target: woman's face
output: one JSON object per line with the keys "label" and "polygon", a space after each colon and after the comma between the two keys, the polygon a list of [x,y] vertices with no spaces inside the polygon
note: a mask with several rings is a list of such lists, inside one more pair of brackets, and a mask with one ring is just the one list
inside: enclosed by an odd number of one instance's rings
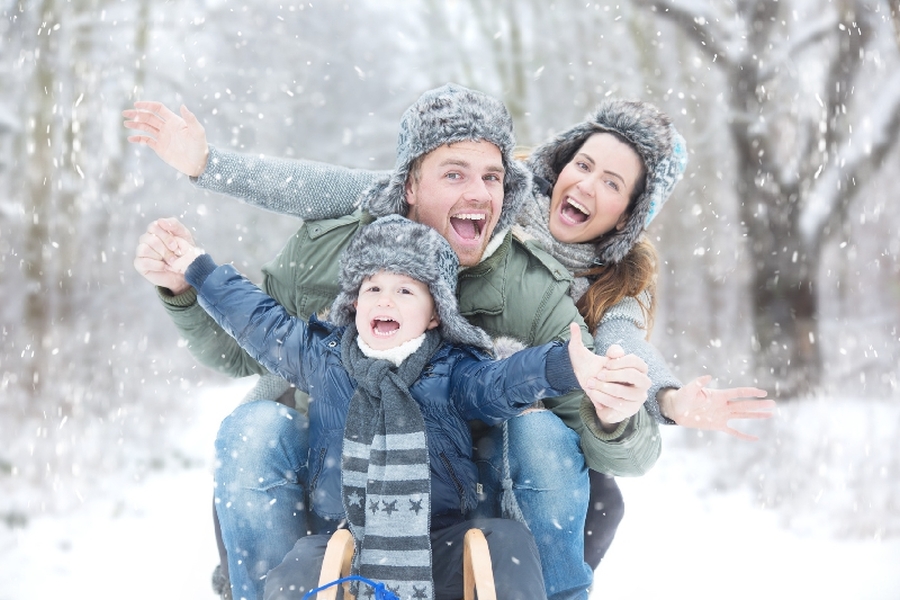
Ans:
{"label": "woman's face", "polygon": [[592,241],[614,229],[621,229],[627,221],[630,200],[637,184],[644,171],[642,161],[635,150],[611,134],[597,133],[588,138],[566,166],[562,170],[552,191],[549,218],[549,229],[554,238],[564,243],[582,243]]}

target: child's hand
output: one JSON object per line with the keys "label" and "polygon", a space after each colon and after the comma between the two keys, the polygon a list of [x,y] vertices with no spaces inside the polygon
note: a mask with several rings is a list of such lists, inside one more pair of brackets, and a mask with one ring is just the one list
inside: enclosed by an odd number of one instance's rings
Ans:
{"label": "child's hand", "polygon": [[712,376],[707,375],[698,378],[678,390],[669,389],[660,396],[660,407],[663,415],[675,421],[678,425],[704,430],[721,431],[743,440],[756,441],[757,437],[739,431],[730,427],[727,423],[733,419],[766,419],[772,417],[776,402],[770,399],[758,400],[746,400],[746,398],[765,398],[766,391],[753,387],[721,389],[705,388]]}
{"label": "child's hand", "polygon": [[165,162],[184,174],[193,177],[199,177],[206,168],[209,150],[204,128],[193,114],[183,104],[180,109],[181,117],[159,102],[151,101],[139,101],[134,104],[134,109],[125,110],[122,114],[126,119],[124,126],[144,133],[127,137],[129,142],[149,146]]}
{"label": "child's hand", "polygon": [[645,362],[633,354],[625,355],[623,350],[617,346],[610,347],[606,356],[598,356],[586,348],[581,340],[580,328],[573,322],[570,326],[569,354],[575,374],[582,388],[594,406],[597,417],[605,429],[614,429],[615,425],[637,413],[645,402],[651,382],[647,374],[648,369]]}
{"label": "child's hand", "polygon": [[196,246],[189,229],[174,218],[158,219],[155,223],[158,228],[157,235],[165,244],[167,251],[164,259],[169,268],[174,272],[183,275],[194,260],[205,252],[200,247]]}
{"label": "child's hand", "polygon": [[146,232],[140,237],[134,262],[135,269],[150,282],[160,287],[167,288],[175,295],[181,294],[191,287],[184,278],[184,271],[197,254],[188,260],[193,242],[190,231],[174,218],[154,220],[148,227]]}

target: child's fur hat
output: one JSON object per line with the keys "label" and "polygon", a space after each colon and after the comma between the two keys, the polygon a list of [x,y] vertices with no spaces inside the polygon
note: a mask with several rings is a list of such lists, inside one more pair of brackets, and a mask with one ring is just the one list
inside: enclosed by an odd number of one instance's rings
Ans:
{"label": "child's fur hat", "polygon": [[453,343],[488,349],[492,346],[488,335],[482,330],[472,325],[459,313],[456,292],[459,264],[457,255],[447,241],[433,228],[409,220],[398,215],[391,215],[381,218],[362,228],[341,256],[339,280],[341,290],[331,308],[329,318],[336,325],[348,325],[355,320],[355,302],[364,279],[380,271],[385,271],[408,276],[424,283],[428,286],[440,319],[439,331],[445,339]]}

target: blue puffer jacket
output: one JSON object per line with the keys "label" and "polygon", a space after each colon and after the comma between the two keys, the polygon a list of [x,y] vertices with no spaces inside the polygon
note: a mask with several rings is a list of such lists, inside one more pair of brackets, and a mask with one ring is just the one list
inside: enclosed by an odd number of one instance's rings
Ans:
{"label": "blue puffer jacket", "polygon": [[[340,463],[344,424],[356,384],[341,364],[340,345],[343,329],[311,317],[308,322],[290,315],[280,305],[228,265],[217,267],[208,255],[201,256],[187,269],[187,280],[197,289],[199,304],[257,361],[310,395],[308,481],[312,504],[317,513],[328,518],[342,518]],[[479,350],[445,343],[437,350],[410,391],[422,410],[428,441],[432,479],[431,512],[434,527],[447,526],[462,518],[475,504],[476,467],[472,459],[472,441],[467,421],[480,420],[493,425],[513,416],[540,398],[562,395],[578,388],[565,344],[556,342],[518,352],[503,361],[495,361]]]}

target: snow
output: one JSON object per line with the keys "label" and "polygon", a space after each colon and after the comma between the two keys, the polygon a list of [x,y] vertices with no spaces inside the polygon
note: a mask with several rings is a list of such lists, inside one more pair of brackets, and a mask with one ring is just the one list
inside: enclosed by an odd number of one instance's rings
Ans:
{"label": "snow", "polygon": [[[668,428],[664,429],[664,453],[651,473],[641,478],[619,480],[626,499],[626,515],[611,550],[598,570],[592,598],[690,598],[695,599],[792,598],[896,600],[900,595],[900,539],[875,535],[837,538],[826,527],[814,528],[808,524],[833,520],[835,505],[819,503],[827,512],[788,519],[778,508],[763,508],[744,488],[717,490],[715,464],[722,457],[721,444],[696,444],[696,433]],[[218,424],[248,388],[248,383],[240,382],[224,389],[209,390],[197,402],[197,412],[182,431],[173,432],[188,460],[182,468],[157,471],[138,482],[123,472],[117,496],[86,502],[66,515],[33,518],[23,529],[0,528],[0,600],[40,600],[56,598],[128,598],[134,600],[165,598],[215,599],[208,580],[217,558],[211,520],[211,445]],[[857,425],[871,419],[898,423],[900,407],[895,403],[841,402],[838,414]],[[778,418],[790,427],[792,413],[808,418],[808,412],[822,409],[813,402],[805,406],[795,403]],[[767,440],[751,444],[739,442],[734,447],[751,449]],[[222,401],[223,391],[234,401]]]}

